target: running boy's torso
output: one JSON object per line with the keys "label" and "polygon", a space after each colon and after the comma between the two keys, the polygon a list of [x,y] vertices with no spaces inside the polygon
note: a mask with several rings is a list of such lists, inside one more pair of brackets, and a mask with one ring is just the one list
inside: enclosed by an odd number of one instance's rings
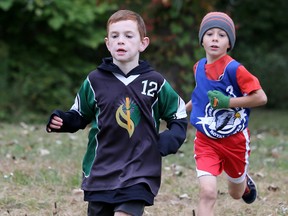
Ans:
{"label": "running boy's torso", "polygon": [[133,185],[137,183],[147,183],[155,195],[160,187],[161,164],[161,157],[157,145],[160,118],[167,121],[177,118],[185,117],[183,111],[178,112],[178,105],[179,98],[176,93],[161,75],[153,70],[148,64],[142,63],[136,69],[132,71],[126,76],[115,68],[115,65],[107,64],[90,73],[81,88],[79,92],[73,108],[79,111],[84,118],[92,119],[91,129],[89,135],[89,141],[86,153],[83,162],[84,179],[82,185],[83,190],[112,190],[117,188],[121,188]]}
{"label": "running boy's torso", "polygon": [[236,97],[243,96],[238,86],[236,77],[236,73],[239,63],[234,60],[230,61],[226,66],[223,72],[218,73],[219,78],[215,80],[208,79],[206,75],[205,70],[206,58],[199,61],[197,66],[195,75],[196,85],[192,95],[192,111],[190,120],[192,125],[198,130],[205,134],[211,138],[221,138],[226,137],[241,131],[247,127],[248,123],[249,113],[249,109],[239,108],[215,109],[210,106],[210,102],[206,93],[210,90],[217,90],[230,97]]}

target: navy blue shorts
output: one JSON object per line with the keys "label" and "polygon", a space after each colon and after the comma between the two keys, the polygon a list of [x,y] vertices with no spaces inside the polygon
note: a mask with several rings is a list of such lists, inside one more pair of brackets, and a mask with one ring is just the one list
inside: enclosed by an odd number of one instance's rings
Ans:
{"label": "navy blue shorts", "polygon": [[113,204],[126,203],[132,201],[143,201],[147,207],[153,205],[154,199],[155,196],[152,193],[150,189],[146,184],[141,183],[129,187],[123,188],[119,188],[114,190],[100,191],[84,191],[84,200],[90,202],[100,202],[109,204]]}
{"label": "navy blue shorts", "polygon": [[111,204],[100,202],[96,202],[90,201],[89,203],[88,201],[88,206],[87,215],[90,216],[114,216],[114,213],[118,211],[124,212],[131,215],[136,216],[142,216],[144,211],[145,203],[144,201],[132,201],[116,204]]}

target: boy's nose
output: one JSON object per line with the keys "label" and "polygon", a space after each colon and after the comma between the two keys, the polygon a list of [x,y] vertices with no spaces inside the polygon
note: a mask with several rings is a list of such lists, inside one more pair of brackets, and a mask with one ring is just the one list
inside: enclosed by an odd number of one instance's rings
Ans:
{"label": "boy's nose", "polygon": [[219,39],[218,38],[217,34],[214,34],[212,37],[213,42],[214,41]]}
{"label": "boy's nose", "polygon": [[124,36],[122,36],[120,35],[118,39],[118,44],[123,44],[124,42]]}

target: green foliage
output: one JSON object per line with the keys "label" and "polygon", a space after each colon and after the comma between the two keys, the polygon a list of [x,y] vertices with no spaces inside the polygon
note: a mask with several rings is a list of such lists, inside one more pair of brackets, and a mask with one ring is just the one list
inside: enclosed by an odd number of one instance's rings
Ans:
{"label": "green foliage", "polygon": [[47,0],[27,1],[19,0],[7,0],[0,3],[0,20],[1,24],[0,33],[0,53],[1,85],[0,89],[1,103],[0,119],[11,120],[21,119],[25,112],[47,113],[58,106],[68,109],[72,102],[78,87],[89,71],[95,69],[95,63],[98,54],[95,49],[100,49],[103,44],[106,32],[105,27],[109,12],[114,9],[113,4],[104,3],[97,6],[94,0],[77,0],[72,3],[68,0],[59,1]]}
{"label": "green foliage", "polygon": [[3,0],[1,1],[0,2],[0,8],[4,10],[5,11],[9,10],[13,3],[13,1],[9,0]]}
{"label": "green foliage", "polygon": [[[288,9],[288,5],[286,1],[278,0],[273,1],[249,0],[245,0],[241,1],[236,1],[234,6],[233,15],[234,20],[237,27],[237,37],[236,46],[233,54],[236,59],[240,60],[249,71],[258,77],[268,97],[268,101],[267,108],[288,109],[288,96],[284,93],[288,91],[288,76],[286,70],[288,63],[287,61],[288,57],[288,43],[286,39],[288,36],[288,29],[283,26],[288,26],[288,21],[286,13]],[[261,5],[261,9],[257,6]]]}
{"label": "green foliage", "polygon": [[250,71],[258,77],[268,96],[268,103],[267,107],[288,109],[287,95],[282,92],[287,92],[287,54],[288,44],[286,39],[288,35],[286,13],[288,9],[288,5],[285,0],[266,1],[256,0],[231,1],[173,0],[134,1],[128,0],[111,0],[107,1],[81,0],[0,0],[0,119],[14,121],[26,119],[37,119],[37,115],[46,115],[56,108],[68,109],[73,102],[74,97],[80,85],[90,71],[98,65],[103,57],[109,55],[104,43],[107,19],[115,10],[124,8],[134,10],[144,17],[151,43],[141,57],[147,60],[160,72],[167,78],[183,98],[188,101],[194,87],[193,66],[199,59],[205,56],[204,49],[198,44],[198,30],[202,17],[209,11],[221,11],[229,13],[234,20],[237,30],[237,38],[235,48],[230,54],[244,65]]}
{"label": "green foliage", "polygon": [[[269,50],[271,51],[265,50],[255,49],[253,55],[247,62],[251,70],[260,80],[263,87],[265,91],[268,96],[269,104],[268,102],[267,107],[277,109],[287,109],[288,94],[287,96],[286,92],[288,92],[288,84],[287,86],[288,75],[286,71],[287,66],[287,55],[288,43],[287,46],[279,49]],[[261,55],[261,58],[257,57]]]}

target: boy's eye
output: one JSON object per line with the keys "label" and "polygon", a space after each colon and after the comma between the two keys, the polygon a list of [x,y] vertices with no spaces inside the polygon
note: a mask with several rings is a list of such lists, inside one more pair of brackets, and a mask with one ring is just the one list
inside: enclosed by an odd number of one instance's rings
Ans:
{"label": "boy's eye", "polygon": [[[109,36],[113,39],[115,39],[119,37],[121,35],[117,34],[112,34]],[[131,34],[126,34],[123,36],[129,39],[133,38],[133,35]]]}
{"label": "boy's eye", "polygon": [[227,36],[226,32],[220,31],[222,32],[219,32],[220,37],[223,37]]}

